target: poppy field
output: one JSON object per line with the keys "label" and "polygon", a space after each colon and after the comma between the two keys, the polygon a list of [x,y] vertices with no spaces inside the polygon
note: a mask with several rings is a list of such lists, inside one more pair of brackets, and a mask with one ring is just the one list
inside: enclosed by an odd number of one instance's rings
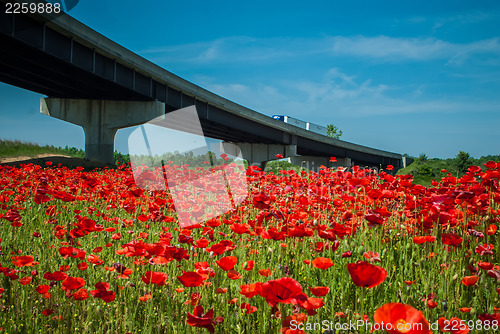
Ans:
{"label": "poppy field", "polygon": [[276,174],[263,172],[251,165],[246,172],[250,195],[236,208],[219,216],[185,228],[180,227],[172,198],[168,190],[149,191],[136,187],[129,167],[88,171],[57,166],[0,167],[0,333],[370,333],[361,323],[371,324],[382,333],[496,333],[500,324],[500,272],[498,227],[500,223],[500,164],[491,161],[482,166],[471,166],[465,175],[458,178],[443,170],[443,178],[429,187],[413,184],[411,175],[395,175],[389,170],[378,173],[355,167],[348,171],[324,167],[319,172],[283,170]]}

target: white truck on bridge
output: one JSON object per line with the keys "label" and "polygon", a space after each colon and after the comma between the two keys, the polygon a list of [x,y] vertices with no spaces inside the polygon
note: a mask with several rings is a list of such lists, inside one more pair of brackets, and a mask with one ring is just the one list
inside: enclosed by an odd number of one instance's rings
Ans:
{"label": "white truck on bridge", "polygon": [[298,127],[304,129],[326,136],[327,136],[327,128],[313,123],[303,121],[293,118],[289,116],[279,115],[273,115],[273,118]]}

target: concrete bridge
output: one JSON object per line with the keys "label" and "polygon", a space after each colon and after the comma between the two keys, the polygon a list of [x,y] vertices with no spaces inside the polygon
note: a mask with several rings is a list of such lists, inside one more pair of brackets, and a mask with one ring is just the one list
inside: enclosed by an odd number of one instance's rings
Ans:
{"label": "concrete bridge", "polygon": [[[241,148],[243,157],[251,163],[264,165],[268,161],[276,159],[277,153],[299,164],[307,162],[319,165],[334,155],[342,166],[353,165],[384,167],[390,164],[397,169],[403,167],[402,155],[334,139],[287,124],[244,107],[204,89],[152,63],[102,35],[66,14],[56,16],[47,14],[6,14],[3,6],[8,0],[0,0],[2,7],[0,13],[0,81],[48,96],[41,101],[41,113],[82,126],[85,132],[85,150],[87,159],[113,163],[114,139],[117,130],[146,122],[157,116],[185,107],[195,105],[205,136],[238,144]],[[28,0],[23,2],[41,2],[34,0]]]}

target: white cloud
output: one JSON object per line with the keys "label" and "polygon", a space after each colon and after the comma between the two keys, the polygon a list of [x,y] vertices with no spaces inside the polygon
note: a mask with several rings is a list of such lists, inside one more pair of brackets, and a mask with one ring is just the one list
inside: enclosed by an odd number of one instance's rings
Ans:
{"label": "white cloud", "polygon": [[[318,38],[255,38],[244,36],[237,36],[222,38],[211,41],[206,41],[181,45],[146,49],[139,53],[156,63],[163,64],[181,63],[192,64],[262,63],[279,62],[288,59],[298,60],[306,62],[313,55],[320,55],[325,60],[341,57],[356,57],[381,62],[426,61],[438,59],[447,60],[449,64],[461,65],[473,54],[491,54],[497,59],[500,55],[500,45],[498,37],[466,43],[454,43],[430,37],[426,38],[408,38],[385,36],[325,36]],[[332,76],[338,75],[333,69]]]}
{"label": "white cloud", "polygon": [[235,63],[258,62],[305,56],[321,52],[328,53],[328,45],[321,39],[281,38],[254,38],[246,36],[232,36],[209,41],[205,41],[174,46],[160,47],[147,49],[137,52],[150,59],[155,62],[164,63],[171,62],[204,63],[224,63],[228,62]]}
{"label": "white cloud", "polygon": [[333,37],[333,42],[332,51],[335,56],[355,56],[374,59],[379,59],[393,61],[402,61],[406,60],[421,61],[436,59],[449,59],[449,63],[458,63],[463,60],[468,56],[475,53],[493,53],[500,56],[500,46],[498,38],[483,40],[470,43],[462,44],[451,43],[433,38],[396,38],[387,36],[365,37],[367,36],[344,37]]}
{"label": "white cloud", "polygon": [[355,78],[355,76],[349,76],[344,73],[343,73],[337,68],[333,68],[329,70],[328,69],[326,76],[333,79],[339,78],[345,82],[350,84],[355,85],[354,81],[353,81]]}
{"label": "white cloud", "polygon": [[451,96],[447,98],[437,98],[431,99],[425,95],[425,84],[401,94],[402,88],[383,84],[373,84],[370,79],[356,81],[354,77],[341,72],[337,67],[326,72],[322,80],[317,81],[303,80],[277,80],[270,83],[244,86],[232,83],[226,84],[214,84],[212,79],[200,84],[213,92],[264,114],[284,114],[299,118],[306,119],[312,114],[330,118],[340,117],[348,119],[369,116],[416,114],[449,114],[465,112],[471,113],[480,112],[493,112],[498,113],[500,109],[500,101],[477,101],[472,98],[455,99]]}
{"label": "white cloud", "polygon": [[475,42],[465,45],[461,48],[449,59],[448,64],[457,64],[459,65],[464,63],[466,59],[470,57],[472,54],[479,53],[495,53],[497,56],[500,55],[500,46],[498,37],[492,39]]}
{"label": "white cloud", "polygon": [[473,24],[490,20],[498,20],[500,14],[497,12],[474,12],[470,13],[466,13],[445,17],[437,18],[434,22],[433,30],[435,31],[442,28],[447,25],[454,24],[456,25]]}

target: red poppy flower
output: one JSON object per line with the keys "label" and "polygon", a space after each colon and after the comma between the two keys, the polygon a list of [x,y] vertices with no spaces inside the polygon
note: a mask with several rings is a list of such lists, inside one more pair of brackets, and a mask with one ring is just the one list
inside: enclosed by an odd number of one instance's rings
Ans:
{"label": "red poppy flower", "polygon": [[487,234],[489,235],[493,235],[495,234],[497,230],[497,226],[493,224],[490,224],[487,230]]}
{"label": "red poppy flower", "polygon": [[433,309],[437,307],[437,302],[432,299],[429,299],[427,302],[428,307],[431,309]]}
{"label": "red poppy flower", "polygon": [[270,269],[260,269],[258,272],[258,274],[265,277],[269,277],[272,272]]}
{"label": "red poppy flower", "polygon": [[257,283],[245,285],[241,285],[240,288],[241,291],[239,293],[247,297],[248,298],[252,298],[258,294],[259,294],[259,290],[262,283],[258,282]]}
{"label": "red poppy flower", "polygon": [[494,248],[492,244],[485,244],[477,246],[475,250],[477,254],[481,255],[479,256],[488,255],[493,255],[493,250]]}
{"label": "red poppy flower", "polygon": [[205,238],[200,238],[202,239],[199,239],[195,241],[194,242],[195,246],[199,248],[206,248],[208,246],[209,242],[209,240]]}
{"label": "red poppy flower", "polygon": [[370,199],[375,200],[376,200],[382,197],[383,195],[383,194],[382,190],[378,189],[370,189],[366,194]]}
{"label": "red poppy flower", "polygon": [[114,291],[110,291],[108,290],[110,286],[109,283],[105,282],[99,282],[95,284],[95,288],[98,290],[94,290],[90,291],[90,293],[94,298],[98,298],[103,300],[104,302],[108,303],[114,301],[116,296]]}
{"label": "red poppy flower", "polygon": [[232,269],[228,271],[227,272],[227,277],[230,279],[235,280],[241,278],[241,275],[236,271]]}
{"label": "red poppy flower", "polygon": [[65,278],[62,283],[64,289],[69,290],[76,290],[84,286],[85,284],[85,282],[83,278],[77,277],[71,277],[69,276]]}
{"label": "red poppy flower", "polygon": [[[304,323],[307,319],[307,315],[304,313],[297,313],[299,314],[294,314],[287,316],[286,317],[282,322],[282,327],[283,325],[282,332],[284,334],[302,334],[306,332],[298,330],[298,326],[304,326]],[[296,329],[292,329],[292,323],[295,328]]]}
{"label": "red poppy flower", "polygon": [[104,302],[108,303],[114,301],[116,297],[116,295],[114,291],[100,290],[92,290],[91,293],[93,297],[102,299]]}
{"label": "red poppy flower", "polygon": [[152,296],[150,295],[152,294],[146,294],[143,296],[139,296],[139,301],[145,301],[150,300]]}
{"label": "red poppy flower", "polygon": [[383,224],[385,220],[384,219],[383,217],[376,213],[368,212],[370,213],[365,214],[365,218],[369,223],[369,225],[375,226]]}
{"label": "red poppy flower", "polygon": [[69,257],[82,259],[83,260],[85,258],[86,252],[76,248],[72,247],[60,247],[59,250],[60,255],[66,258],[69,256]]}
{"label": "red poppy flower", "polygon": [[15,266],[19,267],[28,266],[28,267],[32,266],[37,263],[32,262],[34,261],[34,260],[33,256],[13,256],[12,258],[12,262]]}
{"label": "red poppy flower", "polygon": [[348,251],[344,252],[341,256],[343,258],[347,258],[352,256],[352,251]]}
{"label": "red poppy flower", "polygon": [[54,311],[51,309],[45,309],[45,310],[41,312],[44,316],[50,316]]}
{"label": "red poppy flower", "polygon": [[459,235],[452,233],[443,233],[441,236],[442,243],[446,245],[450,245],[451,246],[456,247],[461,244],[463,240]]}
{"label": "red poppy flower", "polygon": [[253,269],[255,264],[255,261],[251,260],[247,260],[249,261],[246,261],[246,267],[243,263],[242,266],[242,268],[247,271],[249,271]]}
{"label": "red poppy flower", "polygon": [[257,307],[251,305],[247,303],[243,303],[239,305],[242,310],[245,310],[245,314],[251,314],[257,311],[258,310]]}
{"label": "red poppy flower", "polygon": [[266,299],[266,302],[272,307],[279,303],[290,304],[297,304],[298,300],[304,300],[308,297],[303,293],[301,285],[297,281],[292,278],[288,277],[284,277],[279,279],[266,282],[261,285],[259,291],[259,295]]}
{"label": "red poppy flower", "polygon": [[434,242],[435,240],[435,236],[415,236],[417,237],[413,237],[412,241],[416,244],[422,244],[428,242]]}
{"label": "red poppy flower", "polygon": [[97,256],[92,254],[87,256],[87,261],[95,265],[100,265],[104,263],[104,261]]}
{"label": "red poppy flower", "polygon": [[238,223],[234,223],[230,225],[230,229],[235,233],[239,235],[241,235],[245,233],[250,233],[250,225],[244,223],[240,224]]}
{"label": "red poppy flower", "polygon": [[227,293],[227,288],[218,288],[213,291],[218,294],[223,294]]}
{"label": "red poppy flower", "polygon": [[103,249],[102,247],[97,247],[93,249],[92,252],[97,253],[101,252]]}
{"label": "red poppy flower", "polygon": [[65,272],[70,270],[71,268],[71,266],[69,265],[61,265],[59,269],[60,271]]}
{"label": "red poppy flower", "polygon": [[381,267],[373,265],[365,261],[359,261],[356,263],[351,263],[347,264],[347,268],[350,274],[354,284],[361,287],[370,288],[377,286],[383,282],[387,278],[387,273],[385,269]]}
{"label": "red poppy flower", "polygon": [[39,285],[41,286],[37,286],[36,291],[40,294],[44,294],[48,292],[50,288],[50,286],[48,285]]}
{"label": "red poppy flower", "polygon": [[208,248],[206,248],[206,251],[210,253],[212,252],[216,255],[220,255],[225,252],[228,251],[232,250],[236,248],[232,241],[228,240],[223,240],[216,244],[215,244]]}
{"label": "red poppy flower", "polygon": [[333,266],[334,266],[334,264],[332,260],[328,258],[321,257],[317,257],[319,258],[315,258],[312,262],[312,265],[316,268],[318,268],[324,270],[325,270]]}
{"label": "red poppy flower", "polygon": [[206,223],[207,226],[213,227],[217,227],[221,225],[221,224],[220,220],[213,218],[209,220]]}
{"label": "red poppy flower", "polygon": [[371,262],[381,262],[381,260],[378,252],[367,251],[362,255]]}
{"label": "red poppy flower", "polygon": [[382,306],[375,311],[374,316],[375,323],[373,327],[386,330],[390,334],[398,334],[402,333],[411,334],[430,334],[432,333],[429,328],[429,324],[425,318],[422,312],[408,305],[397,303],[390,303]]}
{"label": "red poppy flower", "polygon": [[462,283],[466,286],[472,286],[476,284],[479,279],[479,277],[474,275],[475,276],[467,276],[462,279]]}
{"label": "red poppy flower", "polygon": [[201,305],[197,305],[194,310],[193,314],[187,313],[187,321],[188,325],[195,327],[203,328],[207,329],[210,333],[214,333],[215,329],[214,328],[214,324],[216,323],[213,319],[213,309],[211,309],[204,315],[204,309]]}
{"label": "red poppy flower", "polygon": [[274,198],[267,195],[263,193],[258,193],[253,196],[253,205],[257,208],[263,210],[268,209],[269,207],[271,202]]}
{"label": "red poppy flower", "polygon": [[298,301],[299,306],[307,311],[308,315],[314,316],[317,312],[315,310],[323,306],[324,306],[324,302],[322,298],[316,298],[304,296],[307,298],[299,298]]}
{"label": "red poppy flower", "polygon": [[213,269],[208,265],[208,262],[199,262],[195,263],[196,272],[204,277],[204,280],[206,276],[213,277],[215,276],[215,273]]}
{"label": "red poppy flower", "polygon": [[59,271],[56,271],[52,273],[48,272],[44,274],[44,278],[48,280],[55,281],[63,281],[64,279],[68,277],[68,275],[63,272]]}
{"label": "red poppy flower", "polygon": [[308,289],[310,290],[313,295],[319,297],[324,296],[329,293],[330,289],[329,287],[309,287]]}
{"label": "red poppy flower", "polygon": [[11,226],[18,227],[22,226],[21,220],[22,218],[17,210],[13,209],[10,210],[6,212],[8,213],[3,214],[3,217],[1,214],[0,217],[1,217],[11,222]]}
{"label": "red poppy flower", "polygon": [[40,192],[40,189],[38,189],[35,194],[34,198],[34,202],[37,204],[42,204],[47,202],[51,200],[51,197],[48,196],[44,193]]}
{"label": "red poppy flower", "polygon": [[155,284],[161,286],[165,285],[165,283],[168,277],[166,273],[160,272],[151,271],[147,271],[143,277],[141,278],[143,282],[147,284],[147,285],[151,284]]}
{"label": "red poppy flower", "polygon": [[84,300],[88,298],[88,293],[87,289],[83,288],[79,289],[73,295],[75,300]]}
{"label": "red poppy flower", "polygon": [[32,279],[32,278],[28,276],[29,277],[24,277],[19,279],[19,283],[23,285],[27,285],[31,283]]}
{"label": "red poppy flower", "polygon": [[484,270],[489,270],[493,269],[494,265],[492,263],[480,261],[478,263],[478,267],[479,267]]}
{"label": "red poppy flower", "polygon": [[203,283],[204,279],[205,278],[201,275],[195,272],[186,272],[181,275],[182,276],[177,276],[177,279],[186,287],[195,287],[199,286]]}
{"label": "red poppy flower", "polygon": [[86,270],[88,266],[86,262],[80,262],[79,264],[78,262],[77,268],[82,271]]}
{"label": "red poppy flower", "polygon": [[[496,312],[498,313],[489,314],[485,313],[479,315],[478,317],[483,323],[487,321],[489,321],[489,324],[494,324],[493,321],[497,321],[497,324],[500,323],[500,313]],[[499,164],[500,166],[500,163]]]}
{"label": "red poppy flower", "polygon": [[270,227],[268,230],[262,233],[262,237],[265,239],[272,239],[276,241],[280,240],[284,240],[286,237],[286,232],[278,230],[276,227]]}
{"label": "red poppy flower", "polygon": [[234,269],[234,267],[238,261],[238,259],[234,256],[226,256],[228,257],[224,257],[217,261],[216,262],[220,267],[222,270],[226,271]]}
{"label": "red poppy flower", "polygon": [[[314,248],[315,251],[319,253],[323,252],[325,250],[325,244],[322,242],[316,242]],[[326,246],[327,249],[329,247],[327,246]]]}
{"label": "red poppy flower", "polygon": [[497,168],[497,163],[493,161],[489,161],[483,165],[485,166],[489,169],[493,169]]}

